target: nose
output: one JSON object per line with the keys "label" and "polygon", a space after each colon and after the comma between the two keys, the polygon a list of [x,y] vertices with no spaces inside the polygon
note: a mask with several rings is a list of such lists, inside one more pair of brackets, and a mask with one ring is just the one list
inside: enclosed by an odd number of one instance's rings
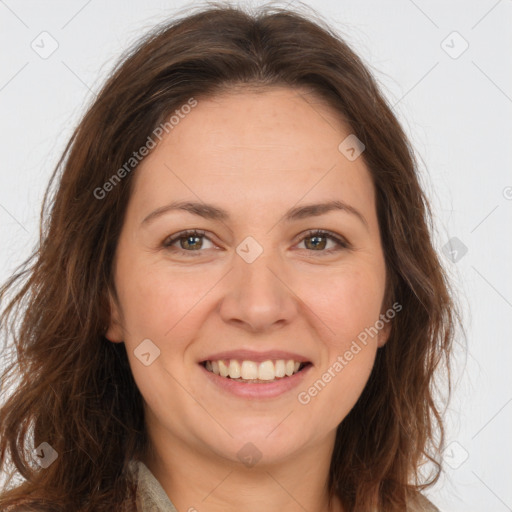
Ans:
{"label": "nose", "polygon": [[269,251],[264,251],[256,260],[249,264],[236,254],[235,256],[234,267],[227,277],[227,288],[220,307],[220,315],[224,321],[245,329],[251,332],[269,332],[289,324],[298,313],[298,299],[290,288],[281,264],[278,258],[273,258]]}

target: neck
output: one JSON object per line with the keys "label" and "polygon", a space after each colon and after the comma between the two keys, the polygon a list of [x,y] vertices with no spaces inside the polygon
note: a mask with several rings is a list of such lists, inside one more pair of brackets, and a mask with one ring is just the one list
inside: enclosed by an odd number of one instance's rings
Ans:
{"label": "neck", "polygon": [[335,430],[329,438],[291,455],[284,461],[263,463],[263,459],[251,468],[196,446],[191,446],[182,440],[174,438],[168,431],[159,433],[148,427],[149,440],[152,448],[143,461],[160,483],[177,510],[209,512],[259,512],[266,509],[277,510],[283,512],[344,512],[338,497],[329,503],[327,483],[331,457],[334,444]]}

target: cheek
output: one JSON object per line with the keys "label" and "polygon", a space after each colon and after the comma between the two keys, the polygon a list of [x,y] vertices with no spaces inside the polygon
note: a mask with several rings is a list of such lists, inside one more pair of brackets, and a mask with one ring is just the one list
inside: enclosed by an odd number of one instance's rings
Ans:
{"label": "cheek", "polygon": [[[375,265],[365,268],[348,266],[337,272],[331,273],[328,280],[320,281],[324,285],[315,287],[315,294],[310,294],[308,302],[316,315],[322,322],[322,339],[325,351],[313,383],[308,383],[311,387],[306,392],[305,400],[318,396],[311,404],[313,410],[318,409],[318,414],[328,414],[333,422],[340,421],[354,405],[366,384],[372,369],[377,348],[377,336],[372,328],[379,319],[385,287],[385,280]],[[338,404],[332,410],[325,405],[330,403]]]}
{"label": "cheek", "polygon": [[359,398],[367,382],[373,368],[377,347],[377,337],[370,333],[370,329],[379,318],[384,289],[378,276],[355,272],[334,278],[321,290],[324,300],[312,296],[311,303],[315,305],[315,313],[329,329],[321,329],[324,334],[322,341],[324,351],[317,370],[299,392],[297,399],[311,417],[322,417],[325,427],[335,428],[348,414]]}
{"label": "cheek", "polygon": [[132,338],[153,336],[162,340],[172,333],[176,335],[183,320],[187,321],[193,315],[194,309],[207,295],[209,291],[218,280],[218,276],[209,273],[187,272],[187,270],[172,270],[170,266],[161,262],[155,263],[134,260],[126,261],[119,264],[118,283],[118,292],[122,303],[126,325],[126,329]]}
{"label": "cheek", "polygon": [[352,266],[330,274],[328,279],[323,279],[316,283],[314,287],[308,287],[316,292],[307,294],[307,301],[313,311],[325,323],[332,344],[341,350],[347,343],[356,338],[361,331],[375,324],[378,319],[381,310],[384,293],[385,283],[384,277],[374,268],[363,269]]}

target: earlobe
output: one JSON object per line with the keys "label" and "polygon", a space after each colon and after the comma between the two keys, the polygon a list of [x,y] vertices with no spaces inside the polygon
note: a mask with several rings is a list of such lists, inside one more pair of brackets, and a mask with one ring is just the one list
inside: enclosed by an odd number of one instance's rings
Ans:
{"label": "earlobe", "polygon": [[380,329],[377,338],[377,342],[378,348],[380,348],[384,346],[387,342],[390,336],[392,327],[392,322],[390,319],[386,319],[388,320],[384,322],[384,325],[382,329]]}
{"label": "earlobe", "polygon": [[112,342],[116,343],[120,343],[124,341],[122,335],[121,335],[119,327],[111,324],[107,329],[104,335],[105,338]]}
{"label": "earlobe", "polygon": [[[381,310],[380,319],[384,325],[379,330],[377,338],[377,344],[378,348],[383,347],[388,341],[392,331],[393,319],[396,315],[396,312],[402,310],[401,306],[396,308],[397,302],[393,303],[394,291],[394,286],[390,274],[386,271],[386,280],[384,297],[381,306]],[[384,308],[387,304],[387,309]]]}
{"label": "earlobe", "polygon": [[120,319],[119,307],[117,303],[114,299],[109,290],[108,294],[109,310],[109,317],[107,321],[106,329],[104,333],[104,337],[108,339],[109,341],[117,343],[123,342],[124,338],[122,326]]}

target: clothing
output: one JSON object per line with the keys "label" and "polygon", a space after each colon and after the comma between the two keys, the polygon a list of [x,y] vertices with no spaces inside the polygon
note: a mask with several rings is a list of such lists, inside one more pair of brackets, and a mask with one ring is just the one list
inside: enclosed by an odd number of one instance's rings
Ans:
{"label": "clothing", "polygon": [[417,503],[409,506],[408,509],[409,512],[441,512],[436,506],[429,501],[426,497],[421,494],[418,494]]}
{"label": "clothing", "polygon": [[[139,461],[131,461],[131,468],[137,479],[137,512],[177,512],[175,507],[156,478],[143,462]],[[418,498],[417,504],[408,507],[408,512],[441,512],[427,498],[420,494]]]}
{"label": "clothing", "polygon": [[137,482],[137,512],[178,512],[173,504],[156,478],[143,462],[139,461],[131,461],[131,469],[136,476]]}

